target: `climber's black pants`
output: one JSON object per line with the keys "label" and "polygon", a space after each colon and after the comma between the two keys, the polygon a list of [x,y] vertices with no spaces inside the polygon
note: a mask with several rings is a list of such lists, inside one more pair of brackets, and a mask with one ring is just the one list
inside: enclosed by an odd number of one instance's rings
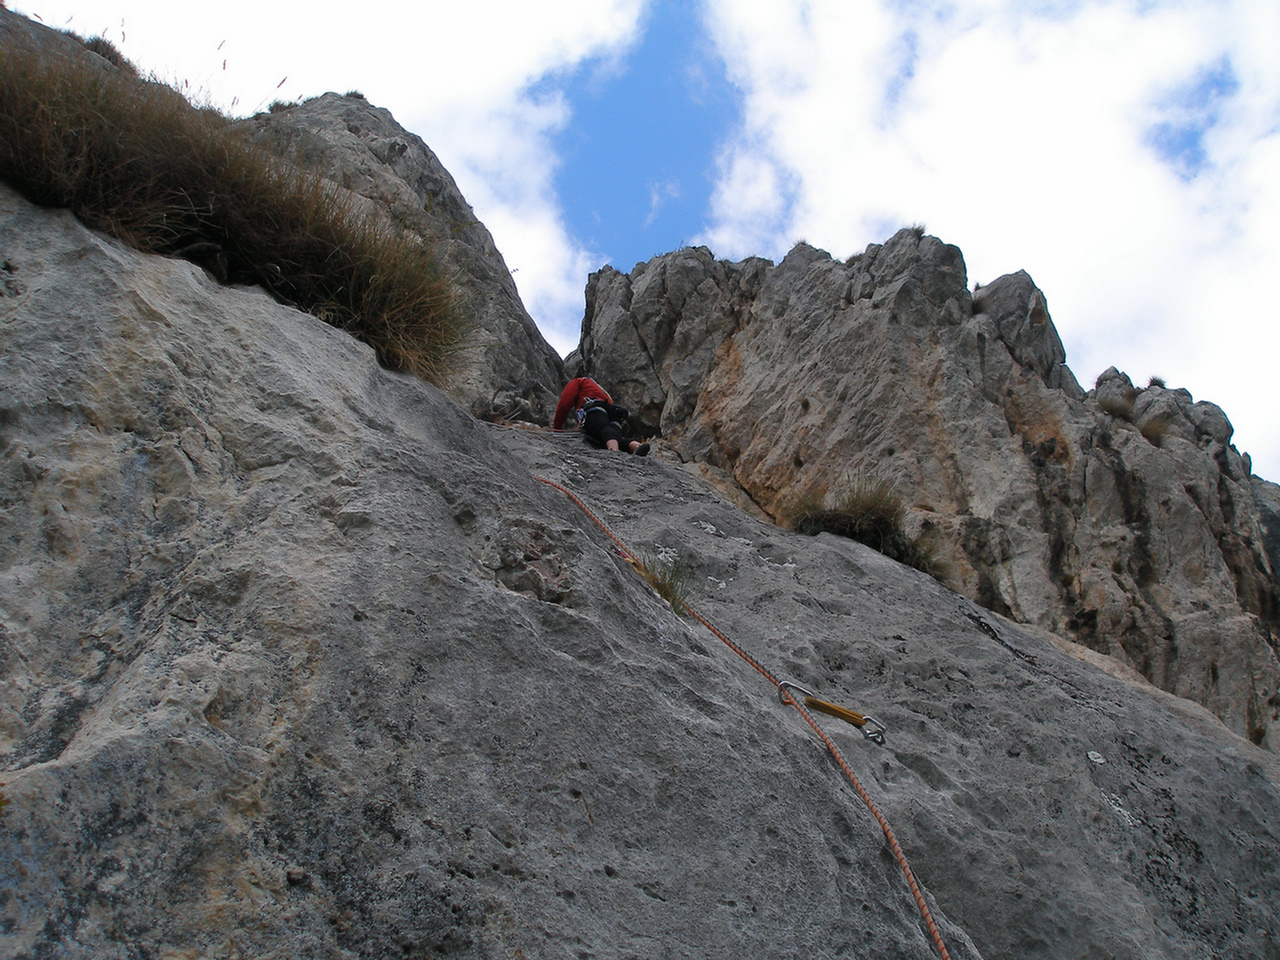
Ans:
{"label": "climber's black pants", "polygon": [[583,432],[602,447],[607,445],[607,441],[616,440],[621,448],[623,437],[621,427],[617,422],[610,420],[606,411],[600,407],[595,407],[586,411],[582,426]]}

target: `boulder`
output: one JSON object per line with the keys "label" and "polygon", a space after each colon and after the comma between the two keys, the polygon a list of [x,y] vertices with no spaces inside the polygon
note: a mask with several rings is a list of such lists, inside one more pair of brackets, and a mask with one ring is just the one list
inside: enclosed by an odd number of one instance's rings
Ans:
{"label": "boulder", "polygon": [[1062,390],[1074,399],[1083,399],[1083,393],[1066,363],[1065,349],[1051,321],[1044,295],[1024,270],[1002,277],[975,292],[973,303],[974,314],[989,316],[995,325],[997,338],[1004,344],[1014,362],[1037,373],[1048,387]]}

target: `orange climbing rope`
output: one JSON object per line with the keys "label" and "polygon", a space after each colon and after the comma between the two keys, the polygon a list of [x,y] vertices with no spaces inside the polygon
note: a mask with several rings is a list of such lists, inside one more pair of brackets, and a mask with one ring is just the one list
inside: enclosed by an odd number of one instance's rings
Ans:
{"label": "orange climbing rope", "polygon": [[[950,955],[930,911],[920,887],[892,828],[864,787],[835,743],[813,718],[810,709],[818,710],[862,728],[865,738],[883,744],[884,727],[875,719],[818,699],[802,688],[788,681],[780,681],[757,660],[704,617],[686,603],[685,610],[777,689],[780,701],[794,707],[823,743],[881,828],[898,863],[935,947],[942,960],[950,960]],[[559,483],[540,477],[534,477],[540,482],[558,490],[571,499],[614,543],[623,559],[638,569],[641,562],[593,511],[574,493]],[[864,727],[872,725],[874,730],[868,732]]]}

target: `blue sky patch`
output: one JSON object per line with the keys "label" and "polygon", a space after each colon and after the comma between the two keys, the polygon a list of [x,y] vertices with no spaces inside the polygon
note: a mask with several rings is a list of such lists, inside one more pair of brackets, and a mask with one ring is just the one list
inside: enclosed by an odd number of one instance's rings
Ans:
{"label": "blue sky patch", "polygon": [[1168,163],[1182,180],[1191,181],[1211,163],[1204,142],[1205,135],[1220,119],[1222,103],[1239,92],[1240,84],[1229,58],[1224,56],[1213,64],[1203,68],[1188,82],[1165,94],[1156,103],[1157,112],[1162,118],[1148,129],[1146,140],[1161,159]]}
{"label": "blue sky patch", "polygon": [[914,30],[908,30],[900,35],[894,48],[895,70],[886,83],[885,88],[885,105],[890,113],[895,112],[905,89],[914,77],[917,63],[919,59],[919,34]]}
{"label": "blue sky patch", "polygon": [[639,44],[618,64],[591,63],[558,82],[573,115],[555,146],[563,161],[554,178],[569,233],[586,248],[626,273],[638,262],[682,246],[703,231],[715,178],[717,152],[741,117],[741,96],[727,79],[724,67],[700,21],[700,5],[676,0],[660,0],[650,9]]}

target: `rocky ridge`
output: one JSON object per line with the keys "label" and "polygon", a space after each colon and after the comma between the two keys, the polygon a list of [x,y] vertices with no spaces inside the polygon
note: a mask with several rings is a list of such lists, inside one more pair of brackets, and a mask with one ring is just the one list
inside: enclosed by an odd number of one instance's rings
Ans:
{"label": "rocky ridge", "polygon": [[799,497],[835,493],[864,477],[888,482],[909,506],[908,529],[933,540],[948,564],[948,584],[993,611],[1061,634],[1128,664],[1158,686],[1206,705],[1240,734],[1271,749],[1280,693],[1277,487],[1251,475],[1249,461],[1230,444],[1232,425],[1219,407],[1158,384],[1141,390],[1114,368],[1088,393],[1074,380],[1042,293],[1025,272],[1006,276],[971,293],[961,251],[912,229],[843,263],[803,243],[779,263],[716,261],[705,247],[681,250],[639,265],[628,275],[606,267],[589,279],[581,345],[566,363],[571,373],[589,372],[633,403],[639,427],[665,437],[674,452],[745,495],[766,515],[783,520]]}

